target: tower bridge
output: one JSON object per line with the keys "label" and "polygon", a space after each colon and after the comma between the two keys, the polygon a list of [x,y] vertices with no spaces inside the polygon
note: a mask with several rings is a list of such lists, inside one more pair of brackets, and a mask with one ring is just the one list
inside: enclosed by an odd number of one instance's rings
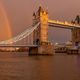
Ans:
{"label": "tower bridge", "polygon": [[[33,46],[29,46],[29,54],[53,54],[54,52],[54,48],[51,42],[49,42],[48,37],[48,29],[49,27],[47,26],[53,27],[57,27],[61,28],[70,29],[72,33],[72,41],[73,45],[78,45],[80,42],[80,25],[71,23],[66,21],[64,22],[56,20],[50,20],[49,17],[48,11],[43,9],[42,7],[39,7],[38,11],[34,13],[33,14],[33,25],[20,34],[15,37],[12,38],[8,40],[2,41],[1,40],[0,45],[2,45],[6,47],[7,46],[12,45],[12,44],[22,40],[31,35],[30,34],[34,35],[33,36]],[[13,45],[14,47],[18,45]],[[27,47],[27,44],[26,45]]]}

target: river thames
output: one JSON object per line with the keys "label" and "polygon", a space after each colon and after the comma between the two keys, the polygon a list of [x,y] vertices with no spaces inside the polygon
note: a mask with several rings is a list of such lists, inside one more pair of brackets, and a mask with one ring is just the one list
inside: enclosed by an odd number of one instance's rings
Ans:
{"label": "river thames", "polygon": [[56,54],[53,56],[29,56],[28,57],[27,52],[23,52],[19,53],[20,52],[15,53],[17,52],[10,53],[6,52],[7,53],[0,53],[0,80],[80,80],[80,55],[74,55],[60,54]]}

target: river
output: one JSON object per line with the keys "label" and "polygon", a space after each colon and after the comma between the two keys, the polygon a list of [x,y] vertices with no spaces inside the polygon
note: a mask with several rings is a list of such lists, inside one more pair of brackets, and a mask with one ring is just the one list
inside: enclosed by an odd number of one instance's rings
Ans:
{"label": "river", "polygon": [[56,54],[53,56],[28,56],[26,51],[24,54],[24,52],[18,53],[20,52],[15,53],[17,52],[10,53],[6,52],[7,53],[0,53],[0,80],[80,80],[80,55],[74,55],[60,54]]}

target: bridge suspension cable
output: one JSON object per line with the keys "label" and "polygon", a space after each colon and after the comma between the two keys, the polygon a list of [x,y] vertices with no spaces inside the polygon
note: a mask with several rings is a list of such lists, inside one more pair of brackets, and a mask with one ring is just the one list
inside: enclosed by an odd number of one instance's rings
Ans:
{"label": "bridge suspension cable", "polygon": [[3,41],[0,42],[0,44],[12,44],[25,38],[28,36],[39,26],[40,22],[38,23],[33,27],[32,25],[31,27],[27,29],[23,32],[20,34],[10,39]]}

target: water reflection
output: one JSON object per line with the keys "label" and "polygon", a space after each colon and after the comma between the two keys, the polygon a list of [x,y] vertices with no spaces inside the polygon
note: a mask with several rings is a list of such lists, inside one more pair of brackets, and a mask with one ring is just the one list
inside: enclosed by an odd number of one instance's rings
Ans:
{"label": "water reflection", "polygon": [[27,53],[0,53],[0,80],[80,80],[80,56],[78,55],[63,55],[47,56],[28,56]]}

